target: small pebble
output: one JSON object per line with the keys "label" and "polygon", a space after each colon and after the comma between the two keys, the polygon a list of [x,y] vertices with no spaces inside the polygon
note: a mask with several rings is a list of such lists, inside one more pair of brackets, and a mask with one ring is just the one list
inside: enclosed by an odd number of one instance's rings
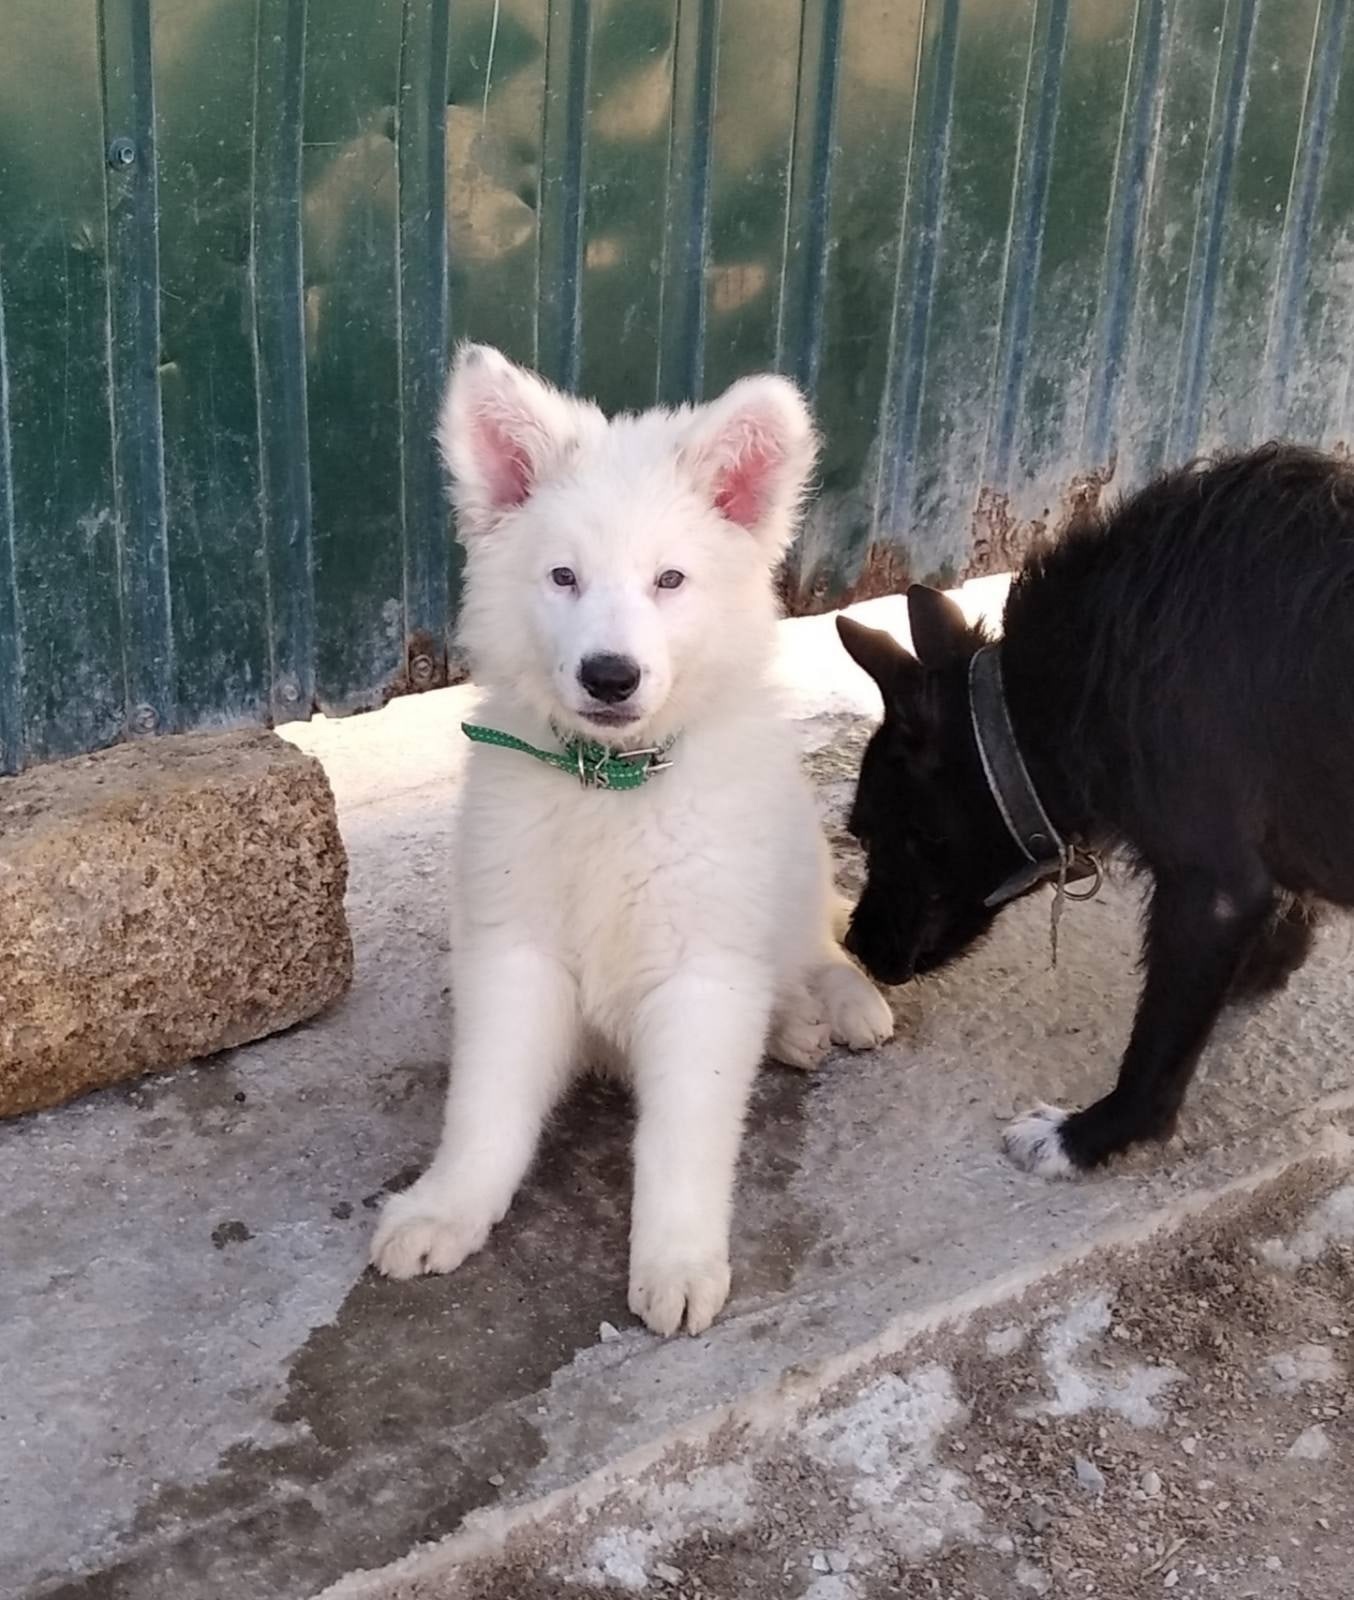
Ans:
{"label": "small pebble", "polygon": [[1279,1557],[1275,1555],[1267,1557],[1264,1564],[1267,1570],[1274,1571],[1278,1571],[1282,1570],[1283,1563]]}
{"label": "small pebble", "polygon": [[1037,1595],[1047,1595],[1052,1588],[1052,1578],[1044,1571],[1030,1562],[1022,1561],[1017,1564],[1015,1576],[1017,1584],[1023,1588],[1031,1590]]}
{"label": "small pebble", "polygon": [[1182,1451],[1188,1456],[1193,1456],[1197,1449],[1200,1440],[1195,1436],[1188,1436],[1180,1441]]}
{"label": "small pebble", "polygon": [[1150,1498],[1154,1498],[1160,1494],[1162,1489],[1162,1480],[1158,1472],[1153,1469],[1149,1469],[1140,1477],[1140,1486],[1145,1494]]}
{"label": "small pebble", "polygon": [[1089,1492],[1096,1494],[1102,1494],[1107,1484],[1104,1475],[1096,1465],[1084,1456],[1076,1456],[1074,1469],[1078,1483]]}
{"label": "small pebble", "polygon": [[849,1570],[851,1563],[850,1555],[843,1551],[828,1551],[827,1556],[829,1571],[835,1574],[841,1574]]}
{"label": "small pebble", "polygon": [[1179,1572],[1177,1568],[1171,1568],[1165,1575],[1163,1582],[1163,1586],[1168,1589],[1173,1588],[1179,1583]]}
{"label": "small pebble", "polygon": [[1327,1458],[1331,1448],[1330,1440],[1324,1428],[1318,1423],[1304,1430],[1294,1441],[1287,1453],[1289,1457],[1296,1460],[1319,1461]]}
{"label": "small pebble", "polygon": [[830,1570],[826,1554],[821,1551],[815,1551],[811,1558],[811,1566],[814,1571],[821,1573],[826,1573]]}
{"label": "small pebble", "polygon": [[605,1343],[615,1342],[622,1337],[620,1331],[608,1321],[604,1321],[599,1324],[598,1334],[600,1342]]}
{"label": "small pebble", "polygon": [[653,1565],[653,1575],[662,1582],[670,1586],[676,1586],[682,1582],[683,1574],[681,1570],[667,1563],[660,1562]]}
{"label": "small pebble", "polygon": [[985,1342],[988,1352],[995,1356],[1007,1356],[1015,1353],[1025,1341],[1025,1330],[1018,1325],[1012,1324],[988,1333]]}
{"label": "small pebble", "polygon": [[492,1487],[502,1487],[505,1483],[505,1476],[499,1472],[490,1474],[487,1481]]}

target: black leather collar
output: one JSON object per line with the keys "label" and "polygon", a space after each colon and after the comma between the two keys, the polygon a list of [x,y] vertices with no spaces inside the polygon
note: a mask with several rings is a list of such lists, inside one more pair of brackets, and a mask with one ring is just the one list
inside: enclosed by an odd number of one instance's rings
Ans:
{"label": "black leather collar", "polygon": [[1098,874],[1098,868],[1058,833],[1042,804],[1027,769],[1012,726],[1004,690],[999,646],[990,645],[980,648],[971,659],[968,680],[970,713],[974,735],[989,789],[1011,837],[1027,862],[988,896],[984,905],[995,909],[1044,881],[1056,878],[1063,883]]}

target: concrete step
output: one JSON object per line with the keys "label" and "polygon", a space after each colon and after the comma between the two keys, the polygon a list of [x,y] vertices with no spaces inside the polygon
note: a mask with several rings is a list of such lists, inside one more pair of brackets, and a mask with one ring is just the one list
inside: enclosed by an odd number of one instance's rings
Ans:
{"label": "concrete step", "polygon": [[1354,1272],[1354,1144],[1347,1129],[1330,1129],[1307,1157],[1140,1219],[1033,1273],[1009,1275],[964,1296],[899,1318],[869,1344],[776,1381],[536,1504],[473,1514],[459,1533],[386,1567],[340,1580],[321,1600],[611,1600],[627,1594],[772,1600],[871,1600],[883,1596],[1020,1596],[1062,1593],[1134,1600],[1157,1589],[1193,1594],[1340,1596],[1354,1567],[1354,1529],[1345,1513],[1354,1472],[1349,1283]]}

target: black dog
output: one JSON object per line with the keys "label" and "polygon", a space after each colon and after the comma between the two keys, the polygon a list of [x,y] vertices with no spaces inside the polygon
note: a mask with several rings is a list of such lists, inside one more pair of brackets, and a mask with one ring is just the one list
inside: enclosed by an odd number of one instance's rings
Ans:
{"label": "black dog", "polygon": [[1094,852],[1119,848],[1152,879],[1143,950],[1144,979],[1132,1033],[1113,1092],[1073,1116],[1045,1106],[1010,1125],[1004,1145],[1017,1164],[1052,1177],[1091,1167],[1140,1140],[1170,1135],[1201,1049],[1228,998],[1278,990],[1305,959],[1311,942],[1309,898],[1354,905],[1354,468],[1310,450],[1277,445],[1171,473],[1107,510],[1086,514],[1057,545],[1027,560],[1006,600],[1003,641],[994,646],[939,592],[915,585],[907,597],[917,659],[885,634],[839,619],[845,648],[881,687],[886,713],[865,754],[850,827],[867,851],[870,874],[846,943],[879,981],[897,984],[948,963],[987,931],[1001,905],[1050,878],[1085,875]]}

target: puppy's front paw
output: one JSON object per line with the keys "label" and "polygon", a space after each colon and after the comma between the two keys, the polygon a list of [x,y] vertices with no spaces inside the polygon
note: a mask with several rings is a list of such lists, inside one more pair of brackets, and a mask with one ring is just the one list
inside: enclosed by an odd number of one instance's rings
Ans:
{"label": "puppy's front paw", "polygon": [[869,1050],[882,1044],[892,1037],[895,1024],[890,1008],[874,984],[853,965],[835,963],[820,970],[816,985],[826,1013],[829,1031],[833,1042],[854,1051]]}
{"label": "puppy's front paw", "polygon": [[767,1051],[776,1063],[806,1071],[816,1070],[831,1047],[831,1036],[827,1021],[820,1015],[812,996],[803,993],[777,1013]]}
{"label": "puppy's front paw", "polygon": [[371,1245],[370,1260],[380,1273],[400,1281],[424,1274],[451,1273],[485,1244],[493,1222],[470,1208],[449,1203],[444,1193],[424,1188],[422,1180],[406,1191],[393,1195],[386,1203]]}
{"label": "puppy's front paw", "polygon": [[1064,1143],[1062,1130],[1068,1119],[1068,1113],[1054,1106],[1041,1105],[1010,1121],[1003,1133],[1003,1151],[1018,1168],[1047,1179],[1062,1179],[1076,1177],[1078,1169],[1068,1155]]}
{"label": "puppy's front paw", "polygon": [[692,1336],[706,1331],[728,1298],[731,1276],[727,1252],[704,1255],[652,1255],[632,1258],[630,1271],[629,1308],[653,1331],[666,1337],[676,1333],[684,1323]]}

